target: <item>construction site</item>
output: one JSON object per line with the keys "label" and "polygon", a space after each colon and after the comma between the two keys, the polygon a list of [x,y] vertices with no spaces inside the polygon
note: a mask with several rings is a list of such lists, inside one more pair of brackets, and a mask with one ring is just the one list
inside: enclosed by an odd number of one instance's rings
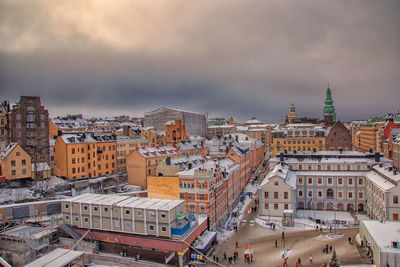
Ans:
{"label": "construction site", "polygon": [[[180,200],[154,199],[139,196],[144,193],[140,191],[120,194],[97,194],[87,193],[74,197],[58,200],[40,201],[0,206],[0,261],[5,266],[94,266],[98,265],[107,266],[184,266],[189,262],[192,254],[202,251],[215,242],[215,234],[209,234],[207,216],[187,214],[184,201]],[[200,240],[202,234],[206,236],[206,240]]]}

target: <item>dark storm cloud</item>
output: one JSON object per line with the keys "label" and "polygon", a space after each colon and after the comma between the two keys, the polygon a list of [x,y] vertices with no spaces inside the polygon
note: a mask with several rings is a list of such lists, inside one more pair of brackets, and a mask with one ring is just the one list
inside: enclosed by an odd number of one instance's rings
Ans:
{"label": "dark storm cloud", "polygon": [[267,122],[280,121],[287,112],[290,104],[294,102],[300,116],[321,117],[325,86],[330,82],[338,115],[341,120],[360,119],[373,115],[396,111],[399,107],[400,58],[399,5],[397,1],[277,1],[167,1],[98,1],[26,1],[0,1],[0,88],[2,97],[14,100],[21,94],[40,95],[52,114],[85,112],[89,115],[122,113],[140,115],[145,111],[162,106],[174,107],[206,112],[211,116],[233,116],[239,120],[254,116]]}

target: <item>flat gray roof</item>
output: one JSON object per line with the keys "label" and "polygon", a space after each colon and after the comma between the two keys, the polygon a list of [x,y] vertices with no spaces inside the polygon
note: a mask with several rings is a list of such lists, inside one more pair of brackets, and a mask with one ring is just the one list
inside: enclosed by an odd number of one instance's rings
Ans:
{"label": "flat gray roof", "polygon": [[185,202],[184,200],[161,199],[155,198],[146,198],[131,196],[121,196],[113,194],[108,195],[94,194],[85,194],[80,198],[76,197],[64,200],[64,202],[69,202],[86,204],[99,205],[115,205],[121,207],[132,208],[151,209],[166,210],[170,210]]}
{"label": "flat gray roof", "polygon": [[27,267],[37,267],[42,266],[61,267],[67,265],[83,255],[85,253],[80,251],[76,251],[60,248],[58,248],[45,255],[26,265],[24,266]]}

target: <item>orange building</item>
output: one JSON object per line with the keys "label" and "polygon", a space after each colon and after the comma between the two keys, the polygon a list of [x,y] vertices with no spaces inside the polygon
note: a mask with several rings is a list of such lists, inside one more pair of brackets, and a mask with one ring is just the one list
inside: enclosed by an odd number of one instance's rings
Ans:
{"label": "orange building", "polygon": [[164,146],[165,144],[164,139],[165,141],[165,132],[161,131],[158,131],[152,128],[151,129],[147,129],[143,131],[142,132],[142,137],[147,138],[149,141],[149,145],[152,146]]}
{"label": "orange building", "polygon": [[187,136],[186,127],[182,122],[182,120],[175,120],[173,121],[168,121],[165,125],[165,145],[174,145],[179,142],[187,140]]}
{"label": "orange building", "polygon": [[70,179],[76,179],[96,177],[115,173],[117,168],[117,139],[115,135],[105,135],[97,136],[92,133],[86,133],[63,133],[57,139],[55,145],[55,162],[56,166],[54,171],[56,176],[64,177]]}
{"label": "orange building", "polygon": [[399,128],[398,124],[394,123],[390,120],[385,122],[381,122],[367,123],[360,127],[359,136],[359,146],[355,149],[366,152],[371,149],[375,152],[383,152],[383,143],[389,136],[391,129]]}
{"label": "orange building", "polygon": [[148,188],[147,187],[147,176],[156,176],[156,167],[160,161],[169,157],[179,157],[184,155],[175,147],[167,146],[160,147],[151,147],[143,149],[138,149],[129,154],[126,158],[126,167],[128,178],[128,183],[132,185],[136,185],[140,186],[144,189]]}
{"label": "orange building", "polygon": [[23,150],[21,146],[16,143],[12,143],[6,147],[4,151],[0,155],[0,180],[12,180],[21,179],[32,178],[31,163],[31,158],[29,154],[24,150]]}
{"label": "orange building", "polygon": [[144,138],[131,138],[127,136],[120,136],[122,137],[117,137],[117,171],[120,172],[126,172],[126,157],[137,148],[146,148],[150,145],[148,139]]}

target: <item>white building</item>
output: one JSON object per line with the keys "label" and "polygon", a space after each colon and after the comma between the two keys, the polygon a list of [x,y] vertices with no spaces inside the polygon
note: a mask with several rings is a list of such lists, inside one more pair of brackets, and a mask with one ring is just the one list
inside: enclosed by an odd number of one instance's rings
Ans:
{"label": "white building", "polygon": [[372,219],[398,221],[400,212],[399,195],[400,197],[400,188],[399,184],[400,178],[400,174],[393,167],[389,167],[382,164],[374,165],[371,171],[367,173],[366,178],[367,212]]}
{"label": "white building", "polygon": [[[331,210],[355,212],[366,212],[366,206],[369,201],[366,188],[366,176],[371,170],[372,166],[378,163],[389,165],[392,161],[382,158],[380,154],[367,153],[352,151],[320,151],[316,152],[303,152],[292,154],[281,154],[280,158],[275,158],[270,160],[270,171],[266,176],[259,189],[260,203],[260,215],[269,215],[282,216],[284,207],[280,207],[282,204],[295,211],[304,209],[311,210]],[[289,192],[289,187],[295,189],[295,194],[287,204],[287,198],[283,203],[281,196],[282,192]],[[276,187],[276,183],[279,179],[286,184],[281,188],[278,182],[278,187]],[[278,192],[278,198],[274,192]]]}
{"label": "white building", "polygon": [[367,247],[369,247],[371,256],[376,267],[385,267],[389,266],[391,267],[400,266],[400,222],[385,222],[369,220],[362,220],[360,224],[359,234],[360,238]]}

